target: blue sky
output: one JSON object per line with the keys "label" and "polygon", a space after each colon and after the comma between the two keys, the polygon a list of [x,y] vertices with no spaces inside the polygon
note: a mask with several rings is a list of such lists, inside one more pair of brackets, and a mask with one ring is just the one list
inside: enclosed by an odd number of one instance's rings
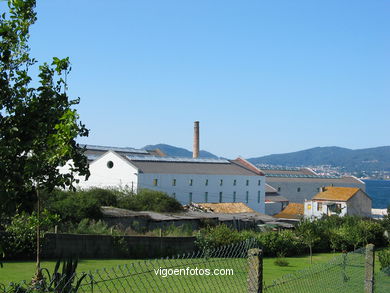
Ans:
{"label": "blue sky", "polygon": [[261,1],[171,0],[108,1],[38,0],[38,20],[31,30],[31,53],[39,62],[50,61],[53,56],[70,58],[73,70],[69,79],[70,96],[82,98],[78,109],[82,120],[91,130],[90,137],[79,142],[94,144],[141,147],[147,144],[164,143],[192,149],[193,121],[200,120],[202,148],[224,157],[249,157],[294,151],[317,146],[337,146],[359,148],[389,145],[390,103],[390,2],[386,0],[349,1],[277,0]]}

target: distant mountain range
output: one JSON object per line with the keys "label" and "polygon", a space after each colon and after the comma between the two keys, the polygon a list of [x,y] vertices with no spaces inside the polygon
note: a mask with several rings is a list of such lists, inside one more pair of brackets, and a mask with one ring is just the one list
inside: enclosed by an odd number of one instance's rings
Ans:
{"label": "distant mountain range", "polygon": [[[390,146],[387,146],[355,150],[333,146],[331,147],[317,147],[305,150],[282,154],[277,154],[247,159],[254,164],[264,164],[286,166],[312,166],[329,165],[335,167],[341,167],[345,171],[390,171]],[[156,144],[154,145],[147,145],[142,149],[159,149],[169,156],[184,157],[192,157],[192,152],[184,148],[181,148],[166,144]],[[218,156],[202,149],[199,157],[206,158],[218,158]]]}
{"label": "distant mountain range", "polygon": [[379,170],[384,171],[390,171],[390,146],[354,150],[350,149],[332,146],[334,147],[318,147],[300,151],[282,154],[277,154],[247,159],[254,164],[265,164],[287,166],[309,166],[330,165],[334,167],[342,167],[346,171],[375,171]]}
{"label": "distant mountain range", "polygon": [[[175,146],[164,144],[158,144],[154,145],[148,145],[143,147],[142,149],[148,150],[159,149],[169,156],[182,157],[192,157],[192,152],[184,148],[175,147]],[[204,158],[217,158],[219,157],[209,152],[200,149],[199,153],[199,157]]]}

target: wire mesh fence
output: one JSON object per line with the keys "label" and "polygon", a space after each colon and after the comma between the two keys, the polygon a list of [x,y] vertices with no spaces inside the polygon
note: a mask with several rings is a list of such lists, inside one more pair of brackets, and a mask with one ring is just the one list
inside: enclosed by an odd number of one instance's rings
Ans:
{"label": "wire mesh fence", "polygon": [[[367,264],[366,249],[360,249],[354,252],[337,256],[327,263],[313,265],[304,270],[298,271],[269,283],[263,283],[262,274],[262,253],[258,248],[258,244],[254,239],[233,245],[181,255],[175,257],[151,260],[135,261],[129,264],[112,268],[72,274],[61,274],[57,273],[50,275],[48,270],[42,270],[45,277],[43,281],[33,284],[25,282],[10,285],[6,287],[0,285],[0,293],[11,293],[53,292],[58,293],[83,292],[87,293],[114,292],[135,292],[139,293],[154,292],[205,292],[228,293],[251,292],[279,293],[332,292],[355,293],[364,292],[366,275],[365,274]],[[390,292],[390,268],[382,271],[376,271],[374,278],[374,293]]]}
{"label": "wire mesh fence", "polygon": [[247,285],[248,269],[247,255],[249,249],[259,247],[255,240],[250,240],[234,245],[226,246],[214,249],[199,251],[192,253],[169,258],[139,261],[130,264],[107,269],[86,272],[58,278],[45,274],[45,281],[33,285],[24,283],[18,284],[11,284],[1,292],[13,293],[30,292],[54,292],[59,293],[82,292],[90,293],[107,292],[134,292],[138,293],[161,292],[229,292],[247,292],[248,284]]}
{"label": "wire mesh fence", "polygon": [[377,293],[386,293],[390,292],[390,267],[376,273],[375,275],[374,292]]}

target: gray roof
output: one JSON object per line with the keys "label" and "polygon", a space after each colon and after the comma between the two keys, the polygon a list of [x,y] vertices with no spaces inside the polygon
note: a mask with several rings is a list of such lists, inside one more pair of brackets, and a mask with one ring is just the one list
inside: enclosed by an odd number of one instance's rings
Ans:
{"label": "gray roof", "polygon": [[270,196],[266,195],[265,197],[265,201],[274,202],[289,202],[289,201],[286,197],[278,195],[272,195]]}
{"label": "gray roof", "polygon": [[321,184],[339,184],[344,183],[342,184],[349,183],[360,184],[364,185],[364,182],[362,182],[358,179],[354,177],[350,176],[336,177],[323,176],[305,177],[267,177],[266,175],[266,181],[271,184],[275,182],[317,182]]}
{"label": "gray roof", "polygon": [[265,192],[268,193],[277,193],[277,190],[273,187],[267,184],[265,186]]}
{"label": "gray roof", "polygon": [[86,150],[95,151],[99,151],[103,152],[112,151],[123,153],[130,153],[147,155],[149,154],[148,151],[140,149],[131,148],[127,147],[117,147],[109,146],[89,145],[85,145],[81,144],[80,146],[83,147],[85,146]]}
{"label": "gray roof", "polygon": [[306,168],[264,168],[259,168],[266,176],[273,175],[281,175],[279,176],[287,175],[285,176],[294,175],[298,175],[296,176],[303,175],[317,175],[315,172],[310,169]]}
{"label": "gray roof", "polygon": [[129,157],[126,158],[143,173],[175,174],[193,174],[216,175],[235,175],[256,176],[260,176],[253,171],[231,161],[226,160],[206,159],[192,159],[184,158],[182,161],[178,158],[173,158],[176,160],[170,160],[166,157],[161,158],[158,160],[146,160],[145,158],[142,160],[134,160]]}
{"label": "gray roof", "polygon": [[151,219],[155,221],[166,221],[185,220],[208,219],[217,219],[220,221],[242,220],[247,221],[259,220],[265,223],[279,221],[271,216],[256,212],[250,213],[221,213],[189,211],[180,213],[160,213],[148,211],[134,211],[111,207],[104,206],[100,208],[104,217],[125,218],[146,217]]}

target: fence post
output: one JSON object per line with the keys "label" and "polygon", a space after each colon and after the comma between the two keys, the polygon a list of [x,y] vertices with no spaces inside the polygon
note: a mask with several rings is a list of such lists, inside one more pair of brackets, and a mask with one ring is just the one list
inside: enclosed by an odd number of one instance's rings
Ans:
{"label": "fence post", "polygon": [[365,283],[364,292],[367,293],[373,293],[374,291],[374,268],[375,262],[374,264],[375,258],[374,245],[369,243],[366,247],[365,266]]}
{"label": "fence post", "polygon": [[248,250],[248,293],[262,293],[263,291],[263,251],[257,248],[253,248]]}

